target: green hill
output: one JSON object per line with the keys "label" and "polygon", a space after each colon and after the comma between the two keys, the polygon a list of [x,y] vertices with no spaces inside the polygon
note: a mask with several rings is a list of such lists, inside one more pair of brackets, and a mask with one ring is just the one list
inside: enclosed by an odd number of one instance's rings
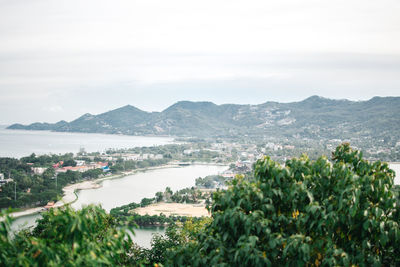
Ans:
{"label": "green hill", "polygon": [[161,112],[146,112],[129,105],[97,115],[86,114],[70,122],[61,121],[55,124],[43,123],[35,123],[28,125],[15,124],[8,127],[8,129],[41,130],[46,130],[66,132],[80,132],[137,135],[164,135],[209,137],[266,136],[292,138],[351,138],[363,137],[384,138],[393,137],[400,129],[400,97],[375,97],[367,101],[334,100],[317,96],[313,96],[302,101],[289,103],[268,102],[257,105],[239,105],[231,104],[219,105],[209,102],[196,102],[184,101],[178,102]]}

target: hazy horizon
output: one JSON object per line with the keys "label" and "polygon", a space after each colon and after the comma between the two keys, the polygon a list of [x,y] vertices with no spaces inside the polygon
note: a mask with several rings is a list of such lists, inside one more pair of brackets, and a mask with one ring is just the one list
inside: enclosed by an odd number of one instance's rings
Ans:
{"label": "hazy horizon", "polygon": [[358,0],[321,2],[313,0],[247,1],[240,0],[222,1],[205,0],[201,2],[174,0],[167,1],[155,0],[142,1],[70,0],[53,1],[47,0],[30,1],[26,0],[0,1],[0,124],[70,121],[86,113],[97,114],[129,104],[146,111],[160,111],[180,100],[209,101],[216,103],[259,104],[268,101],[287,102],[300,101],[312,95],[335,99],[367,100],[375,96],[400,96],[400,86],[400,2],[395,0],[373,2]]}

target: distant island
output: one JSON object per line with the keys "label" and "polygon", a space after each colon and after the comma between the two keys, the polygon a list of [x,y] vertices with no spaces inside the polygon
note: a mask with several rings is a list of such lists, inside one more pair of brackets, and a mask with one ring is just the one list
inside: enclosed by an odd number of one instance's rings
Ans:
{"label": "distant island", "polygon": [[93,115],[88,113],[70,122],[62,121],[53,124],[49,123],[34,123],[29,125],[13,124],[7,129],[40,130],[47,130],[61,132],[75,132],[138,135],[162,135],[227,138],[238,137],[247,137],[256,138],[271,137],[291,139],[330,139],[369,138],[386,141],[397,138],[400,127],[400,97],[375,97],[367,101],[334,100],[316,96],[312,96],[302,101],[289,103],[268,102],[257,105],[249,105],[227,104],[219,105],[209,102],[196,102],[184,101],[178,102],[161,112],[146,112],[129,105],[97,115]]}

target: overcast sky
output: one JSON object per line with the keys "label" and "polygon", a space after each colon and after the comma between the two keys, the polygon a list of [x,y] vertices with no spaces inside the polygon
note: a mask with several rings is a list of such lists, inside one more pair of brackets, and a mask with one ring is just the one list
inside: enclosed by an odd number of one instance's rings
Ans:
{"label": "overcast sky", "polygon": [[400,0],[328,0],[282,0],[272,1],[200,0],[142,0],[75,0],[0,0],[0,124],[27,123],[38,121],[56,122],[62,119],[69,121],[87,112],[96,114],[125,105],[130,104],[147,111],[160,111],[179,100],[210,101],[217,103],[244,103],[257,104],[272,100],[283,102],[299,101],[314,94],[337,99],[365,100],[375,96],[400,96]]}

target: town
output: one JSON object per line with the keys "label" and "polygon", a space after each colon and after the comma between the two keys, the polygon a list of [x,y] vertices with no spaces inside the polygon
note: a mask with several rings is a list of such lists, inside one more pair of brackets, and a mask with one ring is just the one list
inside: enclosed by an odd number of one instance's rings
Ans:
{"label": "town", "polygon": [[[296,140],[291,139],[278,141],[273,139],[263,141],[259,140],[251,143],[241,140],[209,140],[189,138],[179,138],[176,144],[172,144],[160,146],[140,147],[125,149],[109,149],[98,152],[86,152],[83,146],[77,154],[69,153],[62,155],[31,155],[20,159],[0,158],[0,208],[13,207],[28,207],[40,205],[44,205],[49,201],[57,201],[62,195],[62,187],[68,184],[93,179],[115,175],[125,175],[134,170],[145,169],[163,165],[178,166],[201,163],[226,165],[230,168],[218,175],[228,180],[240,173],[250,178],[254,162],[266,155],[283,165],[287,159],[300,156],[304,151],[312,160],[319,155],[324,155],[329,158],[333,149],[345,140],[334,139],[316,143],[306,139]],[[391,149],[384,146],[376,147],[368,147],[367,141],[362,148],[368,160],[399,161],[400,149],[400,141],[396,143]],[[213,187],[225,187],[224,183],[215,183]],[[382,144],[386,143],[382,139]],[[352,140],[357,144],[356,140]]]}

